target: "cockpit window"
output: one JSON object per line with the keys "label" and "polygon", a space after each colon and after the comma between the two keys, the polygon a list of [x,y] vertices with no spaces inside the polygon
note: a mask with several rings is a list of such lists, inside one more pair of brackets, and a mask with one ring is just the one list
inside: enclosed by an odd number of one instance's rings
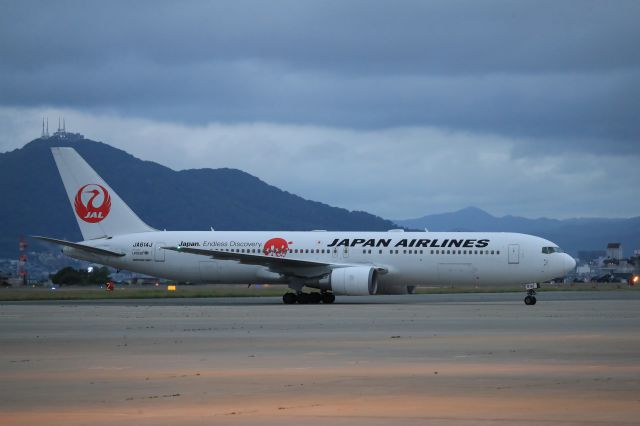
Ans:
{"label": "cockpit window", "polygon": [[563,251],[558,247],[542,247],[542,253],[545,254],[558,253],[562,253]]}

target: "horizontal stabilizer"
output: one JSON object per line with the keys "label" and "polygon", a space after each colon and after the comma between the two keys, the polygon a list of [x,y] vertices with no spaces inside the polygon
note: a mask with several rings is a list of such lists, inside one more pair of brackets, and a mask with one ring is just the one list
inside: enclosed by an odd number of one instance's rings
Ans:
{"label": "horizontal stabilizer", "polygon": [[103,249],[63,240],[40,236],[31,236],[33,238],[52,243],[59,245],[65,246],[95,254],[120,257],[124,256],[125,254]]}

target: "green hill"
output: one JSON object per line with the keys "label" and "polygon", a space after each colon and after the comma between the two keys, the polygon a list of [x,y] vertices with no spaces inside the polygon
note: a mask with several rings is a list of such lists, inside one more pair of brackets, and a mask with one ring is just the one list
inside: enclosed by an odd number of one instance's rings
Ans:
{"label": "green hill", "polygon": [[[397,226],[391,222],[365,212],[351,211],[304,199],[270,185],[251,175],[236,169],[200,169],[176,171],[153,162],[140,160],[125,152],[103,143],[68,134],[67,138],[54,137],[34,140],[20,149],[0,154],[0,193],[2,197],[0,212],[0,257],[17,257],[19,235],[47,235],[72,240],[80,240],[81,236],[49,149],[54,146],[69,146],[75,148],[145,222],[158,229],[179,230],[206,230],[212,227],[217,230],[386,230]],[[41,244],[31,239],[30,244]]]}

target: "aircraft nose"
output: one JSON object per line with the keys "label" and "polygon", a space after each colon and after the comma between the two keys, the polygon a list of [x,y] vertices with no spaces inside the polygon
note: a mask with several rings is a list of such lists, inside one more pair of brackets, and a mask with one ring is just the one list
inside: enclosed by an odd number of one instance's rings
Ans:
{"label": "aircraft nose", "polygon": [[564,265],[565,263],[565,269],[567,273],[572,271],[574,270],[576,266],[576,262],[574,258],[567,254],[565,254]]}

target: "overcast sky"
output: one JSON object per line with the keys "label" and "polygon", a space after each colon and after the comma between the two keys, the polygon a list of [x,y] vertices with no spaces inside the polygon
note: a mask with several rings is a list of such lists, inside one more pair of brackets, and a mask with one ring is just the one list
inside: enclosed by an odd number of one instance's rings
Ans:
{"label": "overcast sky", "polygon": [[49,117],[51,129],[63,115],[69,129],[175,169],[232,167],[242,169],[276,186],[308,198],[351,209],[364,210],[395,220],[477,206],[497,215],[545,216],[558,218],[592,216],[625,217],[640,216],[640,2],[634,1],[238,1],[224,2],[0,1],[0,152],[12,150],[39,136],[42,115]]}

